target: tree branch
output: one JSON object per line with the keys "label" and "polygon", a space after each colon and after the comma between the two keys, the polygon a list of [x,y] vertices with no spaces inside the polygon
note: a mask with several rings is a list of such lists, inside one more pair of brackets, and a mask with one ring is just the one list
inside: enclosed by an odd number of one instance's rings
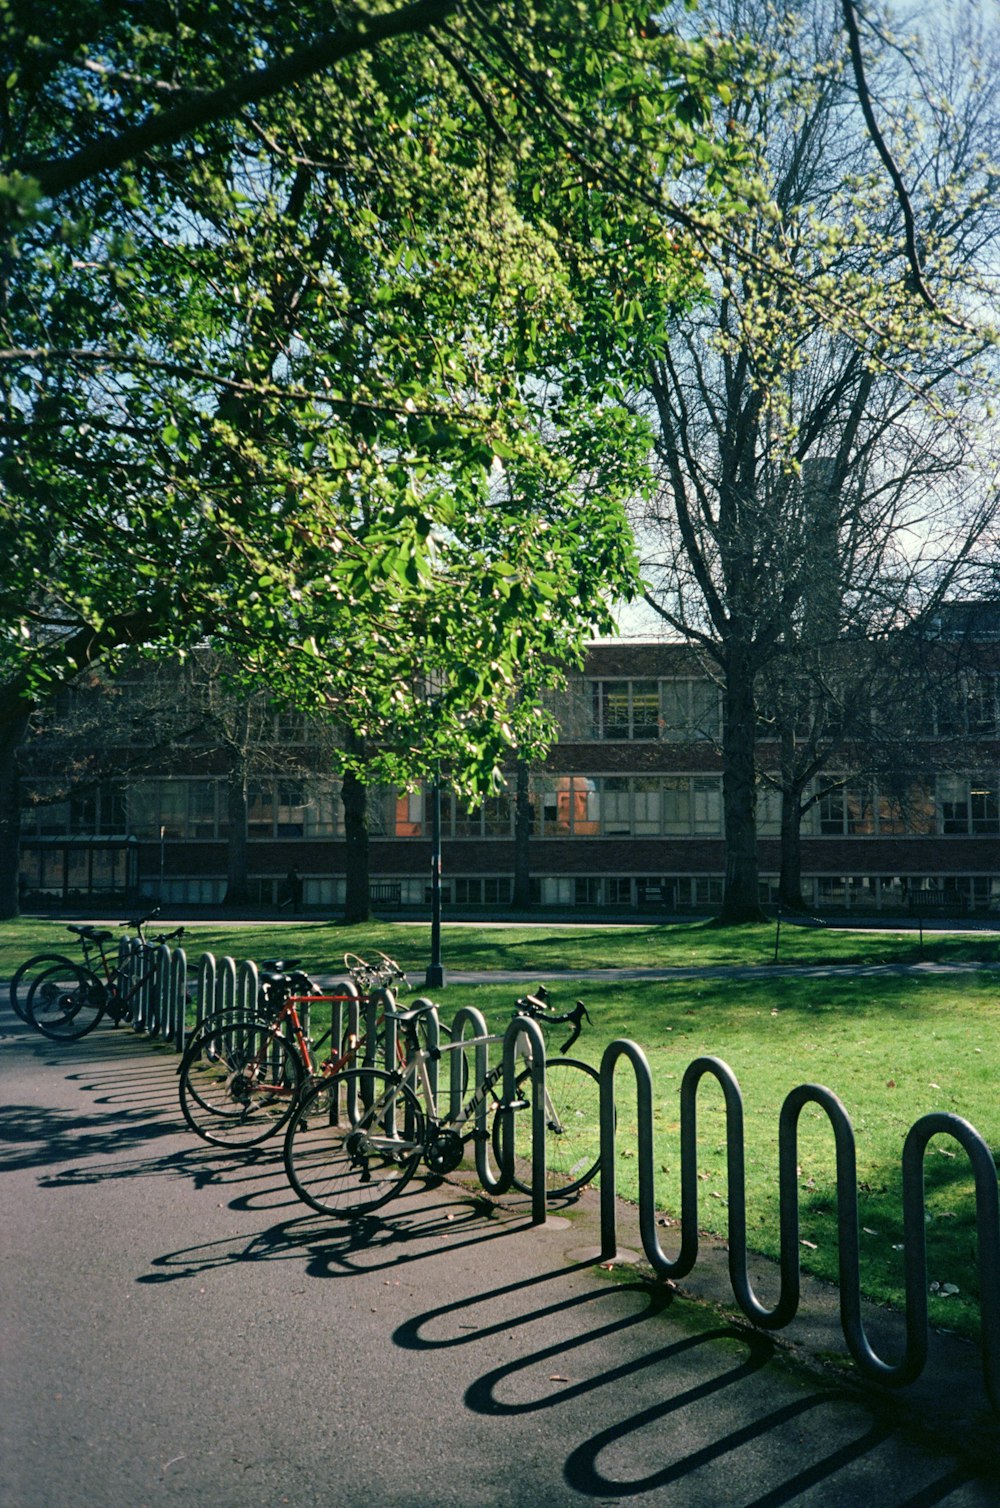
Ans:
{"label": "tree branch", "polygon": [[202,125],[233,115],[248,104],[257,103],[311,77],[357,53],[368,50],[393,37],[423,32],[454,10],[458,0],[419,0],[387,15],[362,18],[354,26],[326,34],[267,67],[239,77],[231,83],[158,112],[138,126],[99,138],[65,159],[24,161],[21,170],[37,179],[46,197],[54,198],[100,174],[119,167],[154,148],[174,143]]}

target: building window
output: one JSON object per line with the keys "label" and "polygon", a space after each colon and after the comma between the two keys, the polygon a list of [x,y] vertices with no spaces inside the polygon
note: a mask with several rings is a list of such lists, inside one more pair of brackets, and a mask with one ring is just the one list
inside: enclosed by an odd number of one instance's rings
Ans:
{"label": "building window", "polygon": [[998,729],[997,706],[998,679],[996,675],[968,670],[957,677],[954,684],[939,692],[935,700],[935,731],[941,736],[994,735]]}
{"label": "building window", "polygon": [[757,831],[760,836],[779,836],[781,831],[782,793],[775,785],[763,782],[758,785],[757,794]]}
{"label": "building window", "polygon": [[662,830],[662,780],[658,777],[640,777],[633,778],[632,787],[633,812],[632,829],[636,836],[659,835]]}
{"label": "building window", "polygon": [[997,834],[1000,830],[1000,800],[995,779],[984,777],[975,777],[972,782],[970,793],[970,805],[972,833]]}
{"label": "building window", "polygon": [[630,783],[626,777],[606,777],[601,782],[601,805],[602,831],[608,836],[622,836],[631,834]]}
{"label": "building window", "polygon": [[592,737],[606,741],[655,740],[660,736],[660,710],[659,685],[656,680],[592,681]]}
{"label": "building window", "polygon": [[694,777],[692,784],[692,797],[693,831],[698,834],[720,834],[722,830],[722,790],[721,779],[717,777]]}
{"label": "building window", "polygon": [[664,833],[682,835],[690,832],[691,816],[691,793],[689,777],[667,777],[664,781]]}
{"label": "building window", "polygon": [[419,837],[423,835],[423,793],[420,791],[400,793],[395,799],[394,818],[394,837]]}
{"label": "building window", "polygon": [[228,830],[225,783],[217,779],[137,781],[128,792],[128,829],[138,837],[181,839],[223,837]]}
{"label": "building window", "polygon": [[878,830],[882,835],[893,836],[909,834],[926,835],[935,832],[936,819],[933,792],[922,784],[911,784],[900,789],[879,791],[877,805]]}
{"label": "building window", "polygon": [[247,822],[247,837],[265,839],[273,837],[275,812],[275,792],[273,784],[255,784],[250,786],[248,793]]}
{"label": "building window", "polygon": [[945,834],[966,834],[969,830],[969,791],[967,779],[956,776],[941,776],[938,783],[938,796],[941,831]]}
{"label": "building window", "polygon": [[343,834],[343,812],[339,797],[339,781],[315,779],[307,782],[304,812],[306,835],[310,837],[334,837]]}
{"label": "building window", "polygon": [[662,714],[662,737],[674,742],[717,741],[721,732],[721,707],[719,687],[710,680],[702,678],[678,678],[662,682],[661,690]]}

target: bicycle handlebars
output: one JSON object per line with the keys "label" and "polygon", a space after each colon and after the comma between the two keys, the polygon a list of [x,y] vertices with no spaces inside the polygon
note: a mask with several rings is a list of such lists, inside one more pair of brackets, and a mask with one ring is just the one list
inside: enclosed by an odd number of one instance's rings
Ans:
{"label": "bicycle handlebars", "polygon": [[575,1043],[581,1032],[584,1018],[590,1024],[591,1019],[583,1001],[578,999],[572,1010],[558,1014],[552,1013],[548,1005],[548,993],[543,985],[536,993],[520,998],[516,1003],[514,1014],[526,1016],[552,1026],[572,1022],[573,1030],[570,1036],[559,1050],[565,1054]]}

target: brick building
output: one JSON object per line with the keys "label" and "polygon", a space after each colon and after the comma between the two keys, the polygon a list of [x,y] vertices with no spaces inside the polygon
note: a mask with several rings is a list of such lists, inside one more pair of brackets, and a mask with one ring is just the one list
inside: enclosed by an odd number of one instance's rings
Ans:
{"label": "brick building", "polygon": [[[605,914],[649,910],[664,915],[711,911],[721,901],[724,866],[720,691],[681,644],[621,640],[595,644],[554,708],[562,731],[545,764],[531,772],[530,872],[534,899],[544,908]],[[1000,752],[997,675],[980,664],[949,679],[951,690],[928,714],[925,743],[904,809],[869,779],[833,790],[808,813],[802,828],[803,893],[814,910],[892,913],[905,909],[915,889],[945,891],[979,914],[1000,909]],[[225,894],[228,829],[225,773],[210,755],[189,744],[172,752],[166,769],[103,782],[25,815],[20,882],[25,905],[93,903],[151,894],[174,906],[218,905]],[[253,900],[265,908],[282,903],[287,873],[299,868],[305,912],[328,913],[344,901],[345,848],[337,780],[321,773],[285,774],[252,782],[247,834]],[[510,905],[515,861],[513,787],[471,811],[446,793],[442,805],[443,900],[446,908],[488,915]],[[426,793],[370,792],[370,863],[375,911],[425,907],[431,879],[430,804]],[[775,790],[761,784],[758,816],[762,901],[774,900],[779,863],[779,801]],[[761,745],[758,761],[765,770],[774,752]],[[979,643],[1000,638],[980,626]],[[949,751],[934,769],[935,750]]]}

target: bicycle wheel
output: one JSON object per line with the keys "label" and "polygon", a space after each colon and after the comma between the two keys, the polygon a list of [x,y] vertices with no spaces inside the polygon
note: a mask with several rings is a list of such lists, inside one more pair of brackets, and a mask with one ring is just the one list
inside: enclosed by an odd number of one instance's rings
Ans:
{"label": "bicycle wheel", "polygon": [[[545,1080],[546,1110],[546,1190],[549,1197],[570,1195],[594,1179],[600,1167],[600,1079],[597,1071],[585,1063],[573,1059],[554,1058],[547,1061]],[[514,1186],[524,1192],[531,1192],[531,1108],[516,1112],[517,1141]],[[531,1102],[531,1069],[525,1068],[516,1078],[518,1097]],[[499,1161],[503,1116],[496,1115],[493,1122],[493,1153]]]}
{"label": "bicycle wheel", "polygon": [[192,1037],[185,1050],[180,1067],[180,1106],[188,1126],[207,1142],[232,1147],[250,1147],[276,1134],[286,1123],[297,1102],[305,1075],[301,1062],[291,1042],[275,1031],[273,1023],[259,1018],[246,1019],[233,1011],[208,1018]]}
{"label": "bicycle wheel", "polygon": [[416,1098],[407,1086],[376,1070],[352,1070],[318,1083],[301,1099],[289,1124],[284,1143],[284,1159],[287,1176],[297,1196],[320,1213],[349,1218],[375,1210],[402,1190],[421,1159],[424,1139],[424,1119]]}
{"label": "bicycle wheel", "polygon": [[80,966],[64,955],[54,954],[39,954],[30,958],[19,966],[10,982],[9,989],[10,1004],[16,1015],[22,1020],[30,1024],[27,1008],[27,997],[33,984],[39,975],[55,966],[72,969]]}
{"label": "bicycle wheel", "polygon": [[62,960],[35,975],[27,994],[26,1010],[28,1022],[44,1035],[54,1040],[66,1041],[79,1039],[95,1027],[103,1014],[107,993],[104,984],[92,973],[72,961]]}

